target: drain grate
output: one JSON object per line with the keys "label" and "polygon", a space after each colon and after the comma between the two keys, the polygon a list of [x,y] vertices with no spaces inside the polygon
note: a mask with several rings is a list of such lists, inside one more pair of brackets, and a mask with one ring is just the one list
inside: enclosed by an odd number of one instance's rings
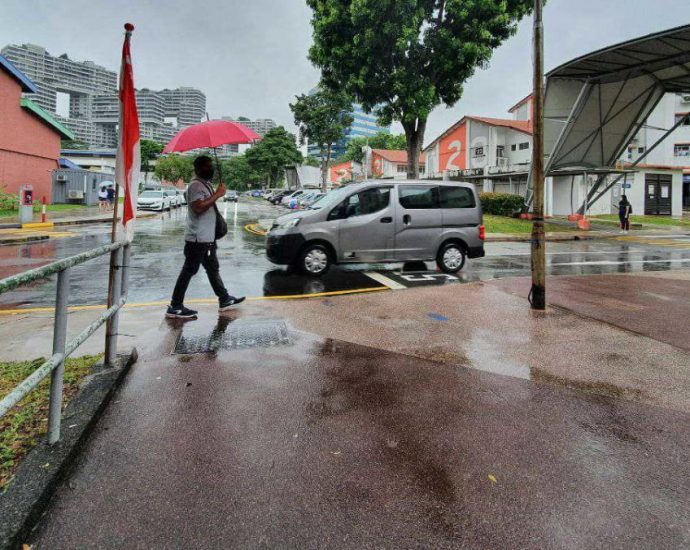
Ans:
{"label": "drain grate", "polygon": [[290,344],[290,340],[287,327],[284,321],[276,320],[246,321],[238,320],[224,327],[217,327],[209,334],[199,335],[179,333],[173,354],[190,354],[215,352],[221,350],[229,350],[262,347],[271,347]]}

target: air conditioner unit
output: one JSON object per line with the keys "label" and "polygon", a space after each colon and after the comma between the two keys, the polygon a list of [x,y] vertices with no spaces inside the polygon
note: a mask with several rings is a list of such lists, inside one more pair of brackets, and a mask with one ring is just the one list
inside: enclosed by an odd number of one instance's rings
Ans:
{"label": "air conditioner unit", "polygon": [[82,190],[74,190],[74,189],[68,191],[68,199],[72,200],[73,199],[83,199],[84,197],[84,191]]}
{"label": "air conditioner unit", "polygon": [[58,174],[56,177],[56,181],[59,182],[65,182],[67,181],[67,177],[63,174]]}
{"label": "air conditioner unit", "polygon": [[690,95],[686,95],[688,94],[681,96],[682,101],[686,103],[690,103]]}

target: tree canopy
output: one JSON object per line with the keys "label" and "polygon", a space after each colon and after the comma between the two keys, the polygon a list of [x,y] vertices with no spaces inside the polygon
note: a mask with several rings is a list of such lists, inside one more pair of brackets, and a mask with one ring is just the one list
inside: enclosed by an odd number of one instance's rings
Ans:
{"label": "tree canopy", "polygon": [[142,139],[140,143],[141,171],[147,174],[150,170],[150,161],[155,159],[163,151],[164,145],[153,140],[146,139]]}
{"label": "tree canopy", "polygon": [[312,22],[314,42],[309,53],[310,60],[322,70],[322,80],[329,88],[343,90],[351,95],[368,111],[374,111],[385,125],[397,119],[405,130],[408,154],[408,177],[418,177],[418,159],[429,114],[439,104],[453,105],[462,97],[464,83],[471,77],[477,67],[486,66],[494,49],[515,32],[517,22],[531,10],[533,0],[306,0],[313,11]]}
{"label": "tree canopy", "polygon": [[161,182],[166,182],[175,183],[179,181],[188,182],[191,180],[194,173],[193,166],[193,157],[176,154],[172,154],[158,159],[154,172]]}
{"label": "tree canopy", "polygon": [[302,153],[297,149],[295,136],[291,134],[283,127],[279,126],[268,131],[260,141],[247,150],[245,157],[250,166],[256,173],[258,178],[266,182],[270,187],[283,178],[285,166],[302,163]]}
{"label": "tree canopy", "polygon": [[223,183],[229,189],[233,189],[241,192],[247,190],[249,186],[255,183],[259,180],[259,176],[251,166],[245,155],[243,154],[222,161]]}
{"label": "tree canopy", "polygon": [[296,97],[296,101],[290,105],[294,118],[295,124],[299,126],[299,136],[301,144],[309,143],[317,145],[320,149],[322,180],[322,186],[325,191],[327,184],[327,177],[332,147],[345,136],[345,132],[349,129],[353,121],[352,110],[352,103],[346,94],[329,90],[324,88],[320,88],[315,92],[308,95],[304,94]]}

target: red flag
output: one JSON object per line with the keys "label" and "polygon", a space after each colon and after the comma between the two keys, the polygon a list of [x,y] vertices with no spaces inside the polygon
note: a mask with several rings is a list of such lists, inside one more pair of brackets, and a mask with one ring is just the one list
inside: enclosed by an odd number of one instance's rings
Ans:
{"label": "red flag", "polygon": [[118,145],[115,176],[118,187],[124,190],[124,201],[122,219],[122,223],[126,240],[132,241],[133,236],[137,202],[140,167],[140,142],[139,125],[130,48],[130,39],[134,26],[128,22],[125,26],[126,32],[122,52],[122,61],[120,73],[119,90],[120,109]]}

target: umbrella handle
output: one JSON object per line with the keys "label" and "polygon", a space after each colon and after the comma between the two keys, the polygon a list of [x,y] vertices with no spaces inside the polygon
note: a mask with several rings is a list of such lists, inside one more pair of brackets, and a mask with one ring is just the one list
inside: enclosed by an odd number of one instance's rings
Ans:
{"label": "umbrella handle", "polygon": [[[222,183],[222,169],[217,154],[217,148],[213,147],[213,151],[216,162],[219,176],[219,183],[223,184]],[[208,112],[204,113],[206,114],[207,121],[210,121],[210,118]]]}

